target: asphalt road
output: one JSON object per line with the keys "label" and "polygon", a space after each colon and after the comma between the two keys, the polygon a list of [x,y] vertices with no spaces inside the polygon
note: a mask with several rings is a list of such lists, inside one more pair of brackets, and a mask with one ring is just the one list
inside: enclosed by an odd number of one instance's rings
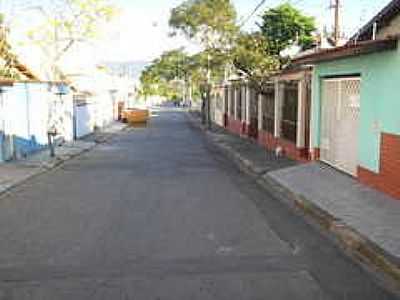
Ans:
{"label": "asphalt road", "polygon": [[98,146],[95,150],[69,162],[58,169],[29,181],[0,198],[0,300],[9,299],[21,300],[30,299],[108,299],[168,299],[172,300],[189,299],[291,299],[350,299],[396,299],[367,273],[345,256],[328,240],[296,214],[270,194],[253,183],[252,179],[242,174],[205,139],[200,131],[191,126],[184,112],[162,111],[156,114],[147,128],[131,129],[117,135],[111,142]]}

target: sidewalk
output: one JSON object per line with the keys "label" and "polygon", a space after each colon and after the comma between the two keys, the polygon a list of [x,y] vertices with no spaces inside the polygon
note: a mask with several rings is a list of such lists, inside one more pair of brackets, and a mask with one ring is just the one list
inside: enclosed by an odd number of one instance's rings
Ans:
{"label": "sidewalk", "polygon": [[[316,222],[326,231],[333,235],[342,247],[355,258],[373,268],[382,271],[400,284],[400,202],[380,192],[360,184],[357,180],[322,163],[298,164],[285,158],[276,158],[275,154],[248,140],[232,134],[221,128],[213,127],[211,131],[206,131],[207,137],[238,165],[241,169],[257,177],[257,181],[268,189],[281,194],[304,213],[309,218]],[[193,115],[188,115],[194,125],[203,129],[199,119]]]}
{"label": "sidewalk", "polygon": [[116,133],[124,129],[126,125],[121,123],[115,122],[100,132],[93,134],[85,139],[66,143],[61,146],[55,148],[56,156],[57,157],[51,158],[48,149],[36,153],[24,159],[0,164],[0,194],[7,191],[12,188],[33,177],[43,173],[83,153],[91,150],[98,144],[106,141]]}
{"label": "sidewalk", "polygon": [[372,189],[359,183],[356,179],[341,173],[332,168],[321,163],[311,163],[302,166],[275,171],[267,174],[287,189],[304,198],[303,203],[308,205],[307,201],[331,215],[336,220],[329,225],[338,227],[345,225],[360,233],[364,239],[368,239],[373,243],[381,248],[387,254],[400,261],[400,202],[378,191]]}
{"label": "sidewalk", "polygon": [[283,156],[277,157],[274,152],[263,149],[257,144],[247,139],[242,138],[238,135],[230,134],[223,129],[213,127],[213,133],[208,136],[222,148],[234,158],[239,160],[256,175],[261,175],[272,171],[297,165],[298,163]]}

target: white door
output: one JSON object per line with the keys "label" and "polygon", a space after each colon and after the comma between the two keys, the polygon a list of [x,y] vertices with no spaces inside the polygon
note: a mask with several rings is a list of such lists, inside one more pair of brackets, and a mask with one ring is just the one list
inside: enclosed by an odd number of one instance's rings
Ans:
{"label": "white door", "polygon": [[327,79],[323,81],[322,88],[321,115],[321,160],[351,175],[356,176],[358,163],[358,135],[360,108],[360,78],[343,78],[339,79]]}

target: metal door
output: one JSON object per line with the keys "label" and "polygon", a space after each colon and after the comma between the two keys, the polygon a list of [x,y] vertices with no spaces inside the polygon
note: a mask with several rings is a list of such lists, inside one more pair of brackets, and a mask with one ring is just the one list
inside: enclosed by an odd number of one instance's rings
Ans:
{"label": "metal door", "polygon": [[321,160],[341,170],[354,176],[357,174],[358,158],[358,133],[360,109],[360,84],[361,82],[359,78],[342,78],[340,79],[327,79],[323,81],[322,89],[321,114]]}

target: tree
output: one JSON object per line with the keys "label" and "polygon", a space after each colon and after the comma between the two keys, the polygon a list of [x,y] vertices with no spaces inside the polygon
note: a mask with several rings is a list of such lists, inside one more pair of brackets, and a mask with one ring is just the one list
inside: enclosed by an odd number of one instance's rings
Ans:
{"label": "tree", "polygon": [[4,16],[0,13],[0,78],[13,80],[22,79],[21,72],[17,70],[16,66],[19,62],[17,57],[12,51],[11,46],[8,41],[8,29],[4,23]]}
{"label": "tree", "polygon": [[[238,30],[236,23],[236,11],[230,0],[187,0],[172,10],[169,22],[170,27],[173,29],[175,34],[178,32],[183,33],[188,39],[200,42],[205,51],[198,57],[205,74],[205,81],[202,85],[202,108],[203,124],[206,120],[206,110],[209,126],[210,124],[210,101],[211,83],[213,79],[217,79],[217,75],[222,73],[220,64],[213,64],[213,60],[226,60],[233,40]],[[206,61],[203,60],[205,54]]]}
{"label": "tree", "polygon": [[182,99],[184,91],[183,90],[185,84],[194,65],[192,59],[181,49],[177,49],[169,51],[162,54],[160,58],[155,59],[142,73],[140,78],[141,84],[141,95],[146,98],[152,95],[158,95],[170,99]]}
{"label": "tree", "polygon": [[254,33],[241,33],[238,38],[232,50],[232,60],[235,68],[243,75],[248,77],[257,78],[267,76],[272,72],[276,71],[279,67],[279,61],[274,57],[267,54],[269,44],[265,37],[260,33],[256,32]]}
{"label": "tree", "polygon": [[116,13],[116,8],[110,4],[108,0],[55,0],[45,7],[35,7],[43,14],[43,22],[38,26],[29,31],[28,35],[32,42],[39,46],[49,59],[51,63],[52,73],[48,75],[54,79],[61,79],[57,65],[70,50],[80,44],[88,42],[98,37],[101,26],[109,22]]}
{"label": "tree", "polygon": [[268,44],[267,54],[278,57],[281,51],[290,46],[297,41],[298,45],[305,49],[309,48],[312,44],[313,40],[313,34],[316,29],[314,18],[303,15],[302,12],[293,7],[288,3],[279,6],[268,10],[262,15],[262,22],[259,26],[260,30],[267,40]]}
{"label": "tree", "polygon": [[233,66],[239,75],[245,76],[250,83],[259,93],[263,93],[263,89],[266,85],[264,84],[272,73],[279,70],[280,62],[275,56],[268,55],[267,53],[269,45],[265,37],[260,32],[256,32],[252,33],[241,33],[238,37],[231,53]]}
{"label": "tree", "polygon": [[205,49],[215,48],[223,48],[228,44],[237,32],[237,27],[235,23],[236,19],[236,11],[230,0],[187,0],[180,5],[172,10],[169,22],[170,27],[175,31],[174,33],[180,32],[190,39],[194,39],[200,42]]}

